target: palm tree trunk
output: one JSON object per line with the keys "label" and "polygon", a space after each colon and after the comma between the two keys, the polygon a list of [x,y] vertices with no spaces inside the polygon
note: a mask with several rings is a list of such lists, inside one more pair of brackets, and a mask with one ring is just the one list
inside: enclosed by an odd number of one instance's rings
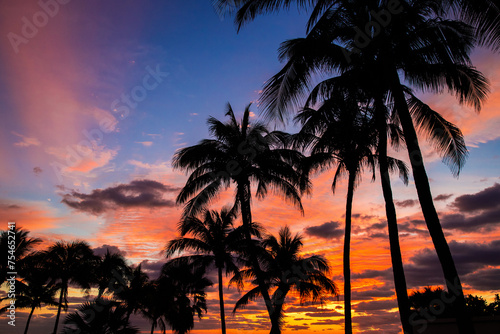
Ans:
{"label": "palm tree trunk", "polygon": [[272,323],[277,325],[271,328],[270,334],[280,334],[281,332],[281,323],[280,319],[282,319],[283,313],[282,315],[283,311],[284,300],[286,296],[290,289],[287,287],[281,287],[280,286],[275,294],[275,296],[273,304],[273,311],[272,316],[273,318]]}
{"label": "palm tree trunk", "polygon": [[271,323],[271,327],[274,328],[279,327],[272,316],[273,312],[272,303],[267,289],[265,283],[260,265],[257,258],[257,251],[254,246],[251,238],[250,229],[252,220],[250,200],[251,196],[249,179],[237,184],[237,195],[240,202],[240,206],[242,217],[242,221],[244,228],[245,237],[248,243],[248,249],[251,262],[256,275],[257,281],[268,312]]}
{"label": "palm tree trunk", "polygon": [[220,314],[221,318],[221,330],[222,334],[226,334],[225,313],[224,307],[223,290],[222,269],[222,267],[218,267],[218,273],[219,293]]}
{"label": "palm tree trunk", "polygon": [[154,334],[155,325],[155,321],[152,322],[151,330],[151,334]]}
{"label": "palm tree trunk", "polygon": [[35,306],[33,306],[29,315],[27,321],[25,329],[24,334],[27,334],[31,318],[34,312],[35,308]]}
{"label": "palm tree trunk", "polygon": [[387,137],[385,117],[380,117],[379,122],[379,145],[378,149],[379,155],[379,164],[381,181],[385,205],[388,228],[392,267],[395,287],[400,317],[404,333],[409,334],[413,332],[412,326],[410,324],[410,307],[405,276],[400,247],[396,213],[390,181],[387,158]]}
{"label": "palm tree trunk", "polygon": [[345,226],[345,231],[343,255],[343,265],[344,287],[344,303],[345,325],[345,334],[352,334],[351,298],[350,266],[350,253],[351,231],[351,226],[352,206],[356,172],[349,171],[348,189],[346,203]]}
{"label": "palm tree trunk", "polygon": [[61,289],[59,300],[58,311],[56,317],[55,325],[54,327],[53,334],[57,334],[57,330],[60,316],[62,304],[63,294],[65,288],[65,284],[62,284]]}
{"label": "palm tree trunk", "polygon": [[465,300],[462,287],[458,273],[450,250],[441,226],[437,212],[434,206],[428,178],[424,167],[422,154],[419,145],[417,136],[401,85],[397,71],[394,71],[394,83],[393,92],[395,104],[404,134],[416,188],[419,200],[424,218],[443,271],[446,282],[448,292],[454,296],[453,304],[455,309],[458,329],[460,334],[471,334],[475,333],[472,321],[465,309]]}

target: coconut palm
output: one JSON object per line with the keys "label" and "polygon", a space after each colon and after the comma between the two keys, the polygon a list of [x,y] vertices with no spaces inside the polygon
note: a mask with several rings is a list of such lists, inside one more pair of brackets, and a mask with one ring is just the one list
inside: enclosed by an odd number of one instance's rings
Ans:
{"label": "coconut palm", "polygon": [[[483,45],[491,47],[491,49],[498,52],[500,49],[500,6],[496,0],[448,0],[440,2],[427,2],[428,10],[438,14],[442,17],[447,15],[451,11],[454,15],[454,17],[467,23],[474,27],[478,45]],[[308,10],[311,14],[308,26],[310,28],[318,17],[319,17],[329,8],[343,5],[343,1],[333,0],[285,0],[281,1],[271,0],[211,0],[215,8],[221,15],[228,13],[236,12],[234,21],[238,31],[245,24],[252,20],[258,15],[270,12],[275,12],[281,9],[289,9],[292,5],[304,10]]]}
{"label": "coconut palm", "polygon": [[161,287],[165,287],[170,290],[173,298],[164,317],[166,322],[176,334],[187,334],[194,326],[194,316],[196,315],[201,319],[203,312],[207,312],[206,297],[205,289],[213,284],[205,275],[205,269],[197,265],[190,261],[182,261],[174,260],[166,263],[162,269],[162,272],[158,280]]}
{"label": "coconut palm", "polygon": [[[58,306],[57,301],[54,299],[58,289],[56,286],[52,286],[48,284],[49,278],[48,274],[44,265],[43,259],[40,255],[41,254],[37,253],[26,256],[24,259],[24,265],[30,268],[30,271],[26,270],[22,279],[17,279],[15,283],[16,287],[16,308],[29,308],[30,312],[25,327],[24,334],[27,334],[32,316],[36,308],[40,308],[43,306]],[[7,305],[0,310],[1,313],[7,310]],[[11,299],[7,296],[0,299],[0,301]]]}
{"label": "coconut palm", "polygon": [[350,257],[351,224],[353,197],[355,188],[361,177],[363,169],[367,167],[374,170],[376,158],[373,152],[376,144],[376,134],[371,131],[372,123],[370,114],[360,108],[358,96],[343,94],[344,96],[324,102],[318,110],[310,108],[304,110],[298,114],[296,120],[301,123],[302,128],[297,137],[297,141],[306,149],[310,149],[311,155],[307,169],[311,172],[337,165],[332,185],[332,192],[335,192],[338,181],[343,175],[347,174],[348,180],[345,219],[345,229],[343,258],[345,333],[352,333],[351,306]]}
{"label": "coconut palm", "polygon": [[77,332],[83,334],[134,334],[139,333],[138,329],[130,325],[126,314],[126,310],[120,306],[119,302],[102,298],[97,298],[93,301],[83,303],[75,312],[68,314],[64,322],[65,325],[63,333],[73,333]]}
{"label": "coconut palm", "polygon": [[252,218],[251,209],[251,183],[256,184],[256,196],[263,199],[270,190],[280,195],[303,211],[300,198],[300,193],[309,191],[309,181],[303,178],[298,170],[303,156],[298,152],[276,147],[285,140],[286,136],[280,132],[271,132],[260,122],[250,123],[250,105],[246,106],[241,123],[237,121],[231,106],[228,103],[226,115],[230,118],[228,122],[224,123],[212,117],[208,119],[209,131],[215,139],[206,139],[193,146],[181,149],[174,155],[172,164],[174,168],[184,170],[191,173],[185,185],[177,197],[177,203],[187,203],[184,210],[184,216],[193,215],[203,210],[217,195],[220,191],[228,188],[234,183],[236,190],[234,209],[240,209],[248,249],[253,263],[266,305],[268,313],[271,314],[269,293],[264,289],[264,281],[260,274],[260,266],[254,254],[251,233]]}
{"label": "coconut palm", "polygon": [[94,274],[98,289],[98,296],[95,298],[99,299],[106,292],[113,292],[119,289],[123,289],[126,284],[127,279],[131,274],[131,269],[126,263],[125,259],[121,254],[115,253],[110,253],[108,248],[103,256],[99,257],[96,265]]}
{"label": "coconut palm", "polygon": [[122,304],[126,311],[126,319],[128,320],[131,314],[139,312],[141,308],[142,299],[144,295],[144,288],[148,282],[149,278],[147,274],[141,269],[141,265],[139,265],[133,269],[129,277],[127,277],[126,284],[117,288],[113,293],[114,298],[122,302]]}
{"label": "coconut palm", "polygon": [[59,291],[58,311],[57,311],[53,334],[57,334],[57,330],[61,311],[62,308],[67,309],[67,300],[69,283],[78,286],[85,290],[89,290],[94,280],[93,274],[97,259],[89,245],[85,242],[81,241],[64,242],[60,241],[49,247],[43,254],[46,265],[47,272],[50,278],[49,285],[56,286]]}
{"label": "coconut palm", "polygon": [[[5,254],[0,261],[0,286],[4,284],[7,278],[7,272],[16,271],[18,272],[18,276],[23,276],[25,267],[23,264],[25,256],[26,257],[33,252],[33,248],[38,244],[42,242],[42,240],[38,238],[33,238],[29,237],[29,231],[22,228],[16,228],[12,230],[1,231],[0,236],[0,250],[2,254]],[[10,270],[8,265],[9,255],[12,255],[11,259],[15,259],[15,270]],[[14,249],[10,248],[14,245]],[[13,243],[15,240],[15,246]]]}
{"label": "coconut palm", "polygon": [[[283,308],[286,297],[290,291],[296,291],[299,296],[301,305],[304,301],[321,302],[327,294],[337,295],[337,288],[333,281],[328,277],[329,271],[329,265],[324,257],[315,255],[306,257],[300,255],[303,244],[301,235],[292,235],[289,228],[286,226],[280,230],[278,238],[271,235],[266,236],[262,241],[262,249],[261,258],[268,288],[274,291],[272,297],[273,320],[279,324],[278,328],[273,327],[270,333],[281,333],[283,322],[284,312]],[[260,290],[257,285],[243,295],[234,306],[233,313],[245,306],[260,295]],[[245,279],[252,279],[255,285],[255,271],[251,267],[238,273],[231,279],[231,283],[237,284],[239,288],[243,288]]]}
{"label": "coconut palm", "polygon": [[237,272],[238,268],[234,261],[233,254],[236,250],[240,239],[241,232],[234,229],[233,224],[235,213],[224,207],[221,212],[211,211],[207,210],[200,215],[202,219],[191,216],[183,218],[179,225],[179,229],[181,237],[171,240],[166,247],[166,254],[168,258],[177,252],[192,251],[200,255],[187,256],[191,259],[197,262],[201,262],[202,266],[206,268],[213,265],[217,269],[220,311],[221,321],[221,330],[223,334],[227,333],[226,332],[223,290],[223,269],[226,275]]}
{"label": "coconut palm", "polygon": [[166,284],[160,284],[158,280],[152,280],[154,281],[149,281],[143,286],[142,291],[141,306],[140,310],[142,315],[151,322],[151,334],[153,334],[156,327],[164,333],[167,327],[165,320],[165,315],[169,307],[169,304],[173,303],[173,292],[171,287]]}

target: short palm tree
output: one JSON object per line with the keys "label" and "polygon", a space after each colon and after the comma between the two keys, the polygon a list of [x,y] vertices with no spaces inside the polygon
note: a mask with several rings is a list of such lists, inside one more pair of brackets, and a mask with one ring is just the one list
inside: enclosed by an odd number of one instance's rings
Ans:
{"label": "short palm tree", "polygon": [[251,184],[256,183],[256,197],[261,198],[266,196],[269,190],[281,195],[287,200],[298,207],[302,212],[300,194],[309,190],[309,181],[303,178],[299,170],[302,156],[299,152],[277,147],[285,141],[286,135],[280,132],[270,132],[264,124],[257,122],[250,124],[250,105],[245,109],[241,123],[237,121],[232,108],[228,103],[226,115],[230,120],[224,123],[212,117],[208,119],[209,131],[215,139],[206,139],[193,146],[181,149],[174,155],[172,164],[174,168],[184,170],[191,173],[185,185],[177,197],[177,203],[187,203],[184,212],[185,216],[193,215],[203,210],[217,195],[221,190],[229,188],[233,183],[236,188],[236,192],[234,209],[240,209],[246,241],[259,284],[269,315],[271,311],[269,294],[264,287],[264,281],[260,274],[260,266],[254,254],[251,233],[252,218],[251,209]]}
{"label": "short palm tree", "polygon": [[74,312],[67,315],[64,322],[65,326],[63,332],[64,333],[99,334],[135,334],[140,333],[138,329],[130,325],[126,314],[126,310],[120,306],[120,302],[101,298],[97,298],[93,301],[84,303]]}
{"label": "short palm tree", "polygon": [[[301,235],[292,235],[289,228],[286,226],[280,230],[278,238],[271,235],[266,236],[262,241],[262,248],[261,259],[268,289],[273,290],[272,301],[272,316],[279,327],[273,327],[270,333],[275,334],[280,333],[283,323],[285,299],[289,292],[294,291],[298,293],[301,304],[306,301],[321,302],[327,294],[337,295],[337,288],[333,281],[328,277],[329,271],[329,265],[323,257],[315,255],[306,257],[300,255],[303,244]],[[255,285],[255,271],[251,267],[238,273],[231,279],[231,283],[237,284],[239,288],[243,288],[245,279],[252,279]],[[243,307],[260,295],[260,288],[256,286],[243,295],[236,303],[233,312]]]}
{"label": "short palm tree", "polygon": [[220,213],[215,211],[211,211],[207,210],[201,214],[202,219],[192,216],[186,217],[180,222],[179,227],[181,237],[171,240],[166,247],[166,254],[168,258],[177,252],[192,251],[199,255],[187,256],[193,260],[199,262],[206,268],[213,265],[217,269],[218,277],[219,302],[220,306],[221,326],[222,333],[226,334],[223,288],[223,269],[226,275],[237,272],[238,268],[234,261],[233,254],[237,248],[238,242],[241,240],[239,231],[234,229],[233,224],[235,216],[229,209],[223,208]]}
{"label": "short palm tree", "polygon": [[189,332],[194,326],[194,316],[196,315],[201,319],[203,312],[207,312],[206,296],[205,289],[213,284],[205,275],[205,269],[197,265],[191,261],[180,261],[174,260],[166,263],[162,269],[162,272],[158,280],[161,287],[169,290],[173,298],[164,317],[166,322],[176,334],[184,334]]}
{"label": "short palm tree", "polygon": [[[7,272],[10,272],[8,264],[8,254],[11,254],[15,260],[15,269],[21,277],[24,274],[23,265],[24,258],[33,252],[34,245],[35,246],[43,241],[38,238],[33,238],[29,236],[29,231],[19,227],[13,230],[9,230],[1,231],[0,236],[0,248],[1,254],[5,254],[0,261],[0,287],[7,280]],[[13,254],[10,253],[12,244],[13,239],[15,242],[15,246]]]}
{"label": "short palm tree", "polygon": [[96,282],[98,289],[98,300],[105,292],[112,292],[122,288],[126,285],[126,281],[129,276],[131,276],[131,269],[127,264],[125,259],[121,254],[115,253],[110,253],[108,248],[106,252],[103,256],[99,257],[95,267],[95,271],[94,273]]}
{"label": "short palm tree", "polygon": [[[58,306],[57,302],[55,298],[58,288],[48,284],[49,277],[44,265],[43,259],[39,253],[27,255],[24,259],[24,265],[29,269],[24,272],[22,280],[16,280],[16,308],[29,308],[30,312],[26,324],[24,334],[27,334],[32,316],[36,308],[40,308],[43,306]],[[7,306],[1,309],[0,308],[0,313],[7,310]],[[1,299],[0,301],[9,299],[6,297]]]}
{"label": "short palm tree", "polygon": [[49,285],[56,286],[59,291],[59,296],[58,309],[54,327],[53,334],[57,334],[57,330],[61,311],[63,307],[67,310],[67,304],[68,290],[70,283],[78,286],[85,290],[89,290],[95,279],[92,274],[97,262],[97,258],[90,247],[86,242],[78,241],[70,242],[57,242],[51,246],[43,253],[46,269],[50,279]]}
{"label": "short palm tree", "polygon": [[133,268],[131,274],[128,278],[125,285],[117,288],[113,293],[114,298],[122,302],[122,304],[126,311],[126,316],[127,320],[129,319],[131,314],[135,314],[141,310],[141,305],[144,294],[144,287],[148,284],[149,278],[147,274],[141,269],[141,265],[136,266],[138,267]]}

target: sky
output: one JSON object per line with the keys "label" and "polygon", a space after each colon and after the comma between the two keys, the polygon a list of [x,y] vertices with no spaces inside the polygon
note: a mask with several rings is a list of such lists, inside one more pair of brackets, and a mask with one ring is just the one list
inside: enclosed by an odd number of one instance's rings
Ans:
{"label": "sky", "polygon": [[[258,98],[264,82],[281,69],[277,56],[278,45],[287,39],[304,36],[307,15],[295,10],[260,17],[237,32],[231,18],[218,15],[209,1],[134,1],[130,0],[42,1],[1,1],[0,19],[0,225],[12,221],[44,240],[44,246],[59,240],[85,240],[98,252],[110,249],[122,253],[134,264],[141,264],[154,277],[165,260],[161,252],[168,240],[174,238],[182,208],[175,205],[175,198],[187,175],[171,169],[171,158],[177,149],[194,144],[209,136],[205,120],[210,116],[223,120],[226,104],[230,102],[239,118],[250,102],[253,122],[259,118]],[[453,96],[421,94],[422,99],[462,129],[469,151],[468,161],[456,179],[422,136],[421,141],[432,191],[445,233],[467,293],[481,295],[490,301],[499,290],[500,272],[500,131],[500,61],[497,54],[481,48],[473,53],[474,64],[490,80],[490,94],[480,113],[459,105]],[[367,174],[354,194],[352,249],[353,324],[358,333],[396,333],[399,329],[383,200],[378,179],[374,183]],[[332,172],[315,175],[312,196],[303,198],[304,216],[274,195],[253,202],[253,217],[275,235],[284,224],[304,237],[304,255],[321,254],[330,261],[333,278],[342,292],[342,248],[346,182],[340,183],[333,197],[331,190]],[[409,290],[443,283],[443,276],[422,217],[412,179],[407,187],[395,176],[392,180],[400,230],[400,240]],[[299,305],[295,296],[287,298],[285,333],[343,332],[343,297],[329,297],[323,305]],[[269,323],[262,304],[256,303],[227,318],[228,332],[265,333]],[[215,333],[219,327],[217,286],[209,288],[209,311],[196,325],[193,333]],[[30,327],[33,332],[42,332],[53,325],[55,308],[44,308],[36,311]],[[228,315],[241,292],[226,284],[226,311]],[[18,325],[12,333],[23,331],[27,311],[18,309]],[[85,297],[75,289],[70,291],[72,308],[77,306]],[[223,193],[213,209],[217,209],[230,202],[232,192]],[[11,330],[3,316],[0,321],[0,331]],[[144,320],[135,319],[143,330],[150,328]],[[405,159],[405,152],[393,152],[398,158]]]}

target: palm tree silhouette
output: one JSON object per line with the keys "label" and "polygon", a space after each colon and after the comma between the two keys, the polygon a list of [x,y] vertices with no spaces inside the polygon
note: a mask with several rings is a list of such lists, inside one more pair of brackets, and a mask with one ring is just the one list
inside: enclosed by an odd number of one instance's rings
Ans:
{"label": "palm tree silhouette", "polygon": [[[33,252],[34,247],[42,242],[42,240],[38,238],[33,238],[29,237],[29,231],[19,227],[14,230],[14,235],[10,231],[10,239],[9,236],[9,230],[1,231],[0,236],[0,250],[2,254],[5,254],[0,261],[0,287],[4,284],[7,278],[7,272],[16,271],[18,272],[18,276],[22,276],[24,272],[23,268],[26,268],[23,264],[24,258]],[[10,247],[9,241],[11,241],[15,239],[15,246],[12,259],[15,259],[16,266],[15,270],[10,270],[8,266],[8,256]]]}
{"label": "palm tree silhouette", "polygon": [[[301,304],[308,300],[313,302],[322,301],[326,294],[338,295],[337,288],[333,281],[328,277],[329,271],[329,265],[324,257],[315,255],[306,257],[300,255],[303,244],[301,236],[296,233],[293,237],[287,225],[280,229],[278,238],[271,235],[266,236],[262,241],[261,260],[263,264],[267,287],[274,290],[272,297],[272,316],[279,326],[271,329],[271,334],[281,333],[281,329],[283,325],[284,312],[283,307],[287,294],[291,291],[297,291]],[[231,283],[237,284],[239,288],[243,288],[245,279],[253,279],[255,285],[255,270],[251,267],[238,273],[231,279]],[[257,285],[246,293],[236,302],[233,312],[247,305],[249,301],[258,297],[261,291]]]}
{"label": "palm tree silhouette", "polygon": [[165,320],[175,333],[180,334],[188,333],[194,326],[194,316],[196,315],[201,319],[202,313],[207,311],[206,298],[205,289],[213,284],[205,275],[205,268],[198,266],[189,259],[184,259],[187,261],[179,260],[175,260],[167,262],[162,269],[162,272],[158,280],[161,286],[166,287],[171,291],[173,299],[169,306],[165,316]]}
{"label": "palm tree silhouette", "polygon": [[297,137],[296,141],[305,149],[310,148],[311,156],[308,160],[307,169],[309,173],[336,165],[336,170],[332,185],[332,190],[334,194],[338,180],[347,173],[348,183],[345,218],[345,229],[343,259],[344,289],[345,333],[352,333],[351,306],[350,259],[350,249],[352,206],[354,191],[364,168],[368,167],[374,170],[376,158],[372,151],[376,144],[376,133],[370,131],[373,126],[370,114],[360,108],[359,96],[340,93],[343,97],[325,101],[317,111],[308,107],[297,115],[296,120],[301,123],[302,128]]}
{"label": "palm tree silhouette", "polygon": [[194,255],[188,256],[192,261],[199,262],[203,268],[207,268],[213,265],[217,268],[219,297],[221,324],[221,332],[225,334],[226,330],[223,291],[223,270],[225,269],[226,276],[231,273],[235,273],[239,270],[232,255],[236,251],[239,244],[241,232],[233,228],[233,222],[235,218],[235,214],[227,208],[223,208],[220,213],[207,210],[201,214],[204,220],[191,216],[183,218],[179,225],[179,229],[181,237],[171,240],[166,247],[166,252],[167,258],[178,252],[189,251],[193,251],[201,255]]}
{"label": "palm tree silhouette", "polygon": [[133,269],[129,277],[127,277],[126,284],[119,287],[113,291],[113,297],[122,302],[122,304],[126,311],[126,319],[128,320],[131,314],[135,314],[141,310],[141,305],[144,293],[143,291],[145,287],[149,280],[148,275],[141,269],[141,265],[139,265]]}
{"label": "palm tree silhouette", "polygon": [[131,269],[126,263],[125,259],[121,254],[115,253],[111,254],[108,248],[106,252],[102,257],[99,257],[96,265],[94,274],[98,289],[98,294],[96,298],[99,299],[107,291],[112,292],[125,287],[127,278],[131,275]]}
{"label": "palm tree silhouette", "polygon": [[50,278],[49,285],[54,286],[60,291],[59,296],[58,309],[54,327],[53,334],[57,334],[57,330],[62,306],[67,309],[68,288],[70,283],[78,286],[85,290],[89,290],[95,278],[93,276],[94,269],[98,258],[94,255],[92,250],[86,242],[80,241],[76,241],[66,242],[60,241],[49,247],[43,254],[46,264],[47,272]]}
{"label": "palm tree silhouette", "polygon": [[[439,93],[446,88],[458,97],[460,103],[470,105],[478,111],[488,92],[486,80],[471,64],[469,55],[476,42],[474,29],[462,22],[442,19],[443,7],[433,1],[399,1],[400,9],[383,29],[368,29],[364,45],[360,45],[357,28],[373,21],[373,14],[387,7],[387,2],[371,1],[317,1],[307,28],[311,29],[306,39],[298,39],[285,42],[280,49],[280,59],[288,61],[284,68],[267,83],[264,89],[262,103],[268,115],[282,118],[299,99],[310,83],[312,74],[318,72],[344,72],[363,63],[370,63],[379,70],[378,84],[390,94],[396,116],[402,126],[417,191],[423,214],[442,267],[449,291],[457,291],[454,304],[457,310],[457,324],[462,333],[473,332],[472,324],[465,312],[465,301],[460,280],[435,208],[414,125],[408,99],[412,98],[411,93],[402,85],[401,74],[413,86],[425,91]],[[243,23],[262,12],[275,10],[282,6],[288,6],[292,1],[262,1],[236,1],[241,7],[236,19]],[[491,1],[485,0],[481,4],[490,4],[486,15],[469,12],[471,20],[488,28],[478,30],[480,35],[498,36],[498,17],[490,13],[498,14],[498,6]],[[445,162],[450,162],[453,174],[457,175],[465,160],[466,150],[455,149],[460,154],[450,157],[445,155]],[[446,2],[472,7],[471,2],[463,0]],[[437,138],[444,133],[443,129],[436,128],[430,135]],[[451,146],[440,146],[446,153]],[[494,43],[499,41],[492,38],[489,42]]]}
{"label": "palm tree silhouette", "polygon": [[142,294],[140,311],[143,316],[151,322],[151,334],[154,333],[155,328],[159,328],[164,333],[166,329],[165,315],[169,306],[169,304],[173,302],[171,287],[167,286],[167,284],[160,284],[158,280],[153,280],[147,282],[141,289]]}
{"label": "palm tree silhouette", "polygon": [[139,333],[138,329],[130,325],[127,317],[126,310],[120,306],[119,302],[102,298],[97,298],[93,301],[84,303],[74,312],[67,315],[64,323],[65,325],[63,333],[73,333],[77,332],[83,334],[134,334]]}
{"label": "palm tree silhouette", "polygon": [[246,108],[241,122],[237,121],[230,105],[228,103],[226,115],[230,118],[228,122],[224,123],[212,117],[208,119],[209,131],[215,139],[206,139],[193,146],[181,149],[174,155],[172,164],[175,169],[182,169],[191,173],[185,185],[177,197],[177,203],[187,203],[184,210],[184,216],[196,214],[205,208],[221,190],[229,188],[231,184],[235,184],[236,190],[234,209],[240,209],[248,249],[266,305],[267,311],[271,315],[271,301],[268,293],[264,287],[264,281],[260,274],[260,266],[254,254],[250,228],[252,224],[251,205],[251,182],[257,183],[256,194],[258,198],[266,197],[268,189],[280,195],[303,211],[299,193],[308,191],[310,186],[308,180],[303,178],[299,170],[302,156],[299,152],[276,147],[286,141],[286,134],[277,131],[271,132],[261,123],[257,122],[250,124],[250,104]]}
{"label": "palm tree silhouette", "polygon": [[[38,252],[24,257],[24,266],[30,269],[24,271],[22,279],[17,279],[15,283],[16,285],[16,308],[31,308],[25,327],[24,334],[27,334],[32,316],[36,308],[40,308],[44,305],[49,306],[58,306],[57,301],[54,299],[58,289],[57,287],[48,285],[49,277],[43,262],[43,258]],[[0,313],[6,311],[8,306],[4,306],[0,311]],[[0,299],[0,301],[11,299],[6,296],[6,297]]]}

